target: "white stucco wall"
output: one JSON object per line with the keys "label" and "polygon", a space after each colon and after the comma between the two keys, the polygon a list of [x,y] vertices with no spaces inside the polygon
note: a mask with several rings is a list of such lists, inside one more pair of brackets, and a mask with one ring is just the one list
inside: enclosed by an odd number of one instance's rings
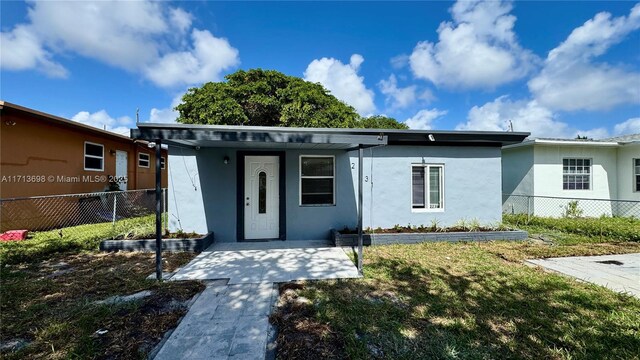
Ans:
{"label": "white stucco wall", "polygon": [[[441,226],[452,226],[461,221],[477,221],[484,225],[494,225],[502,221],[501,200],[501,150],[497,147],[386,146],[364,150],[363,173],[364,178],[363,199],[363,226],[374,228],[389,228],[395,225],[422,225],[429,226],[434,222]],[[444,209],[428,211],[413,210],[411,206],[411,174],[412,164],[439,164],[444,166]],[[350,153],[352,165],[354,194],[357,194],[357,150]]]}
{"label": "white stucco wall", "polygon": [[[580,199],[618,199],[617,162],[617,149],[613,147],[540,145],[534,145],[534,188],[533,195],[538,196],[561,197]],[[592,160],[591,186],[589,190],[563,190],[563,167],[562,163],[564,158],[588,158]],[[554,199],[536,198],[534,202],[534,211],[537,216],[561,216],[567,201]],[[612,215],[616,213],[613,205],[609,202],[584,201],[579,201],[579,206],[583,211],[584,216]]]}
{"label": "white stucco wall", "polygon": [[503,194],[533,194],[534,182],[534,166],[533,168],[534,155],[532,146],[521,147],[502,150],[502,175],[503,173],[502,190]]}
{"label": "white stucco wall", "polygon": [[521,196],[517,194],[525,195],[529,195],[533,194],[534,185],[533,146],[515,147],[502,150],[502,208],[504,213],[524,213],[528,211],[528,198]]}
{"label": "white stucco wall", "polygon": [[[625,200],[631,200],[640,201],[640,192],[634,191],[635,180],[634,176],[633,159],[640,158],[640,144],[636,143],[624,145],[618,148],[617,159],[618,176],[617,180],[618,194],[618,199]],[[624,216],[628,216],[634,214],[640,214],[640,204],[632,205],[628,203],[624,204],[619,204],[619,215]]]}
{"label": "white stucco wall", "polygon": [[194,150],[181,148],[169,147],[169,155],[168,204],[168,222],[169,230],[173,232],[178,230],[182,230],[186,232],[194,232],[205,235],[208,231],[205,213],[202,189],[200,181],[200,170],[198,166],[198,152]]}

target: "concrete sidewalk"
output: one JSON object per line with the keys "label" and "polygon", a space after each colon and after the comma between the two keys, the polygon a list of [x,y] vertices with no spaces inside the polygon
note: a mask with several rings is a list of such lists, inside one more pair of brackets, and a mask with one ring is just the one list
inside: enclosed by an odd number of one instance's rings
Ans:
{"label": "concrete sidewalk", "polygon": [[537,265],[549,270],[571,276],[584,281],[600,285],[621,293],[627,293],[636,297],[640,298],[640,253],[633,254],[569,257],[527,260],[528,263]]}
{"label": "concrete sidewalk", "polygon": [[155,357],[156,360],[190,359],[196,360],[201,359],[265,359],[267,336],[270,326],[268,319],[271,309],[278,295],[273,283],[226,285],[226,281],[215,281],[208,284],[206,288],[198,297],[185,317],[174,331]]}

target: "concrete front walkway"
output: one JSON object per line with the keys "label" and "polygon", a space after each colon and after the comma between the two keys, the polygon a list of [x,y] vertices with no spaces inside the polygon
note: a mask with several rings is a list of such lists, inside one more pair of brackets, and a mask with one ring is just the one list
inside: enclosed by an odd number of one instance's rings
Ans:
{"label": "concrete front walkway", "polygon": [[271,283],[226,285],[226,280],[210,282],[193,304],[186,315],[155,357],[156,360],[192,359],[248,359],[265,359],[267,336],[270,326],[268,319],[272,304],[276,301],[277,291]]}
{"label": "concrete front walkway", "polygon": [[195,258],[173,276],[171,280],[198,280],[229,279],[229,284],[257,283],[268,282],[286,282],[296,280],[351,278],[359,277],[357,269],[341,248],[331,247],[324,241],[271,241],[256,243],[220,243],[214,244]]}
{"label": "concrete front walkway", "polygon": [[546,269],[568,275],[584,281],[600,285],[618,292],[627,293],[636,297],[640,298],[640,253],[633,254],[569,257],[528,260],[527,262],[533,264],[538,265]]}
{"label": "concrete front walkway", "polygon": [[279,295],[275,283],[306,279],[360,278],[354,265],[342,248],[330,247],[326,242],[306,241],[274,241],[261,243],[221,243],[213,245],[172,276],[170,280],[203,280],[208,282],[207,287],[197,298],[182,321],[160,349],[154,359],[160,360],[179,359],[265,359],[269,334],[273,330],[268,320],[272,307]]}

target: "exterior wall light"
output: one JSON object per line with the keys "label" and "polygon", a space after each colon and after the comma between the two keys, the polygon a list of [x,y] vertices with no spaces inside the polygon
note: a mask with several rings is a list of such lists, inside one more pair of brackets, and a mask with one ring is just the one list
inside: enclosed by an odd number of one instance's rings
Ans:
{"label": "exterior wall light", "polygon": [[230,160],[229,156],[225,155],[223,159],[223,163],[226,164],[228,164]]}

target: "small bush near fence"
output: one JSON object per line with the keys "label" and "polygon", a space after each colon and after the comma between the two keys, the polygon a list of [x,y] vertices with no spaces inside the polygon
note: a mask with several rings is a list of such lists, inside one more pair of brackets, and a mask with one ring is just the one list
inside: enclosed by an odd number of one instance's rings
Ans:
{"label": "small bush near fence", "polygon": [[537,226],[564,232],[586,236],[594,238],[605,238],[620,241],[640,241],[640,220],[632,218],[618,217],[583,218],[577,217],[553,218],[547,217],[529,216],[525,214],[503,214],[503,222],[517,226],[523,225],[532,226]]}

